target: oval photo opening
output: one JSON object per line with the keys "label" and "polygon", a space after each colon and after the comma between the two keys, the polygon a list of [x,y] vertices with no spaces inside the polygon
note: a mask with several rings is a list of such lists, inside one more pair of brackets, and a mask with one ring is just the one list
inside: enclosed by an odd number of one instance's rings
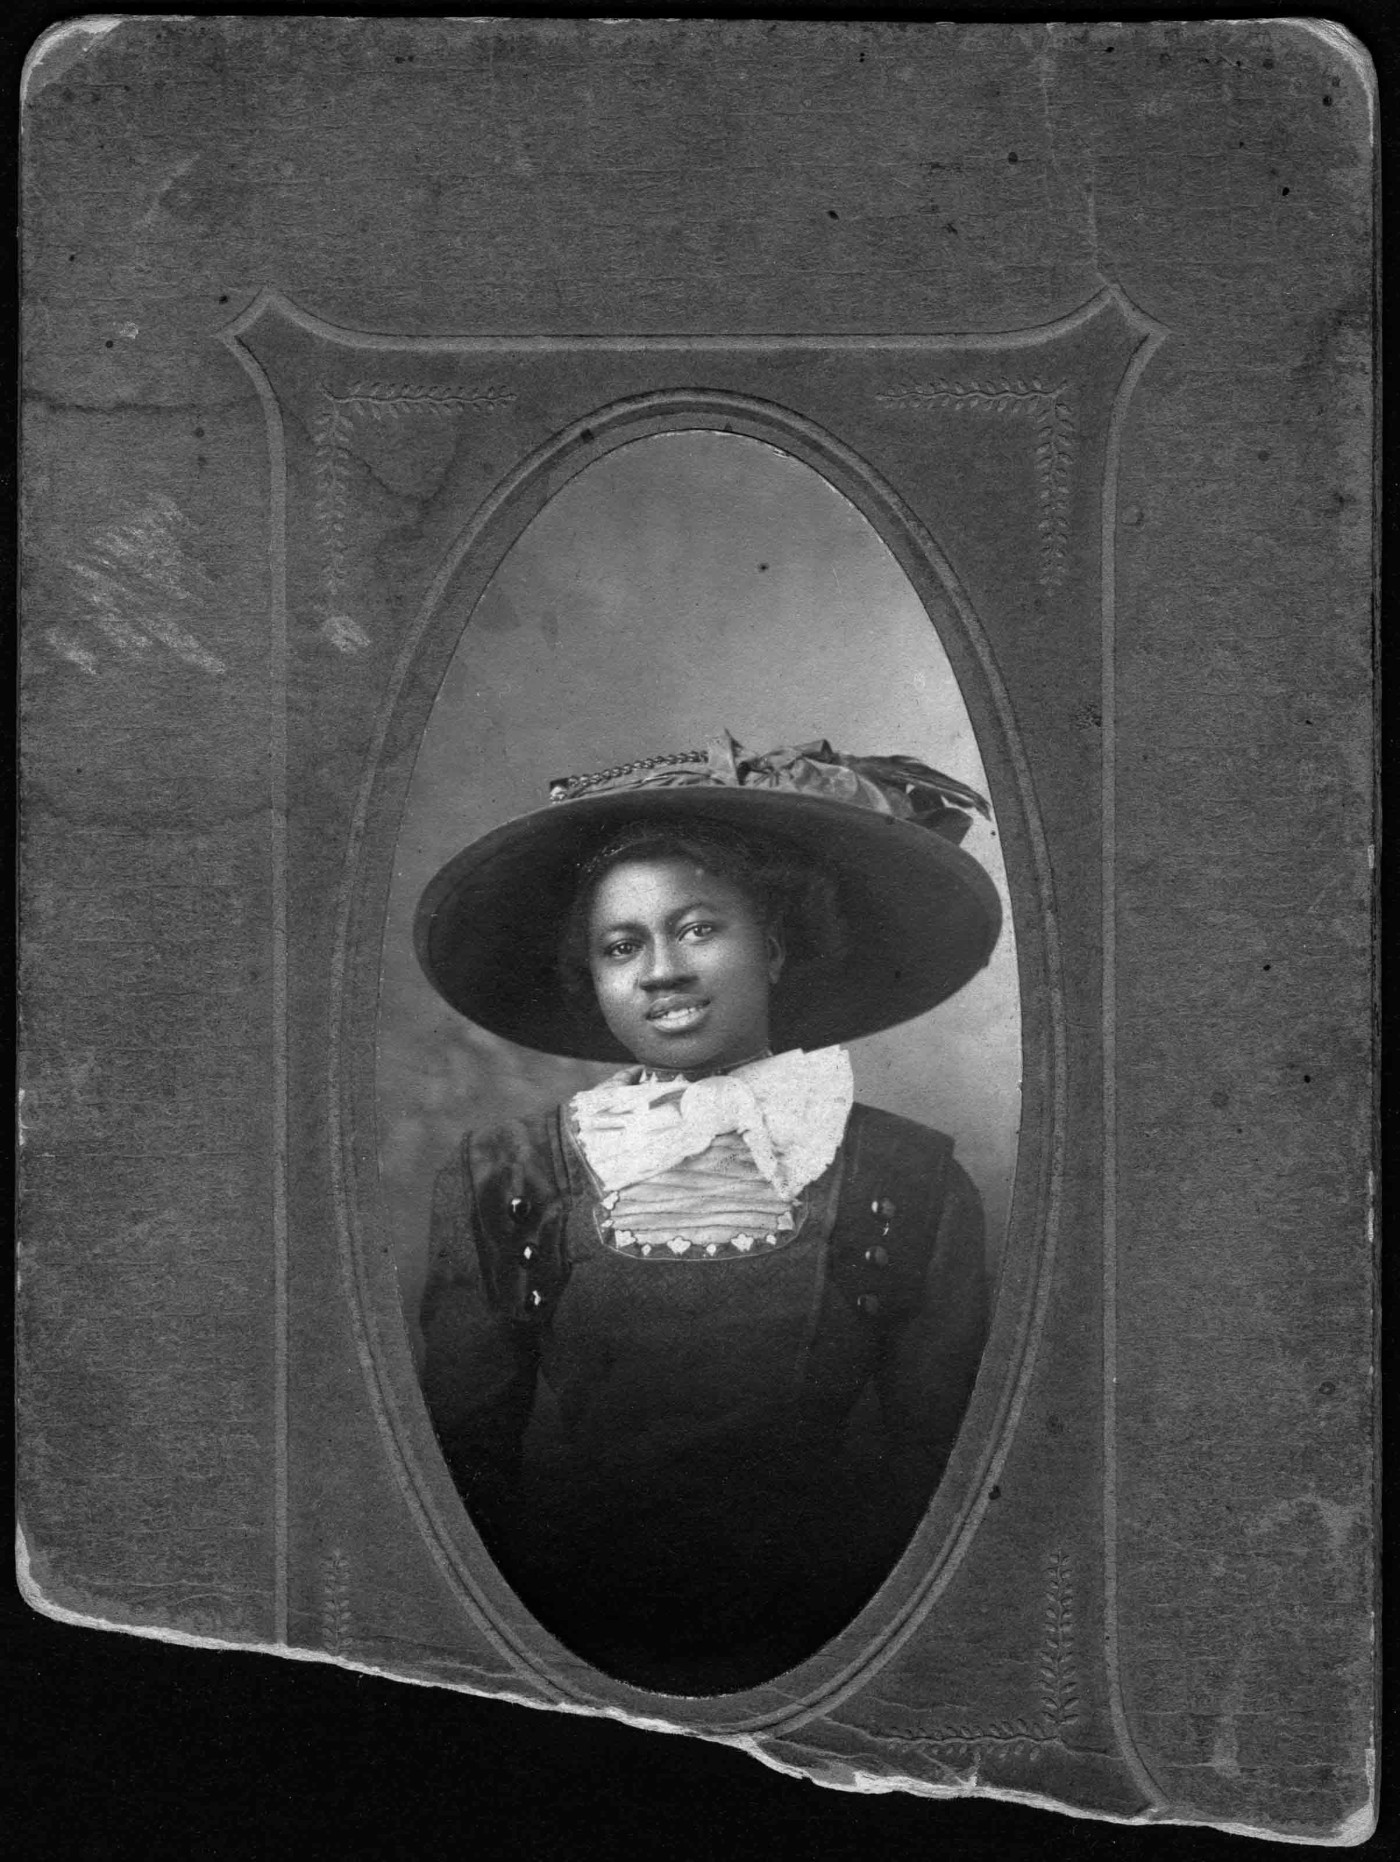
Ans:
{"label": "oval photo opening", "polygon": [[816,471],[775,447],[730,434],[685,431],[620,445],[569,482],[522,533],[468,619],[424,736],[402,820],[383,962],[378,1077],[381,1175],[426,1402],[449,1470],[492,1560],[529,1613],[574,1654],[616,1679],[671,1694],[713,1695],[755,1686],[809,1658],[869,1602],[905,1549],[938,1486],[969,1398],[987,1332],[1013,1173],[1019,1113],[1020,1019],[1004,867],[973,727],[930,615],[873,526]]}

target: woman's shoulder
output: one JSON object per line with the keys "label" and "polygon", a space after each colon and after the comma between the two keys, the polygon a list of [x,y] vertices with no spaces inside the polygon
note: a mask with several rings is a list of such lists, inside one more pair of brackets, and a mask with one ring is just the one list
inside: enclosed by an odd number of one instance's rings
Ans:
{"label": "woman's shoulder", "polygon": [[858,1101],[853,1106],[843,1146],[850,1198],[860,1201],[869,1196],[880,1202],[902,1200],[881,1186],[891,1186],[927,1208],[930,1201],[959,1207],[979,1204],[978,1191],[954,1155],[954,1137],[926,1124]]}
{"label": "woman's shoulder", "polygon": [[443,1173],[480,1196],[489,1192],[492,1198],[536,1203],[557,1193],[557,1187],[567,1173],[560,1142],[560,1108],[556,1108],[490,1125],[468,1127],[460,1139],[455,1157],[444,1168]]}
{"label": "woman's shoulder", "polygon": [[461,1145],[483,1160],[510,1159],[522,1153],[548,1149],[553,1143],[559,1124],[561,1108],[556,1106],[544,1111],[489,1125],[469,1127],[462,1136]]}
{"label": "woman's shoulder", "polygon": [[919,1152],[935,1152],[951,1154],[955,1141],[951,1136],[925,1123],[856,1100],[853,1105],[846,1135],[846,1143],[872,1143]]}

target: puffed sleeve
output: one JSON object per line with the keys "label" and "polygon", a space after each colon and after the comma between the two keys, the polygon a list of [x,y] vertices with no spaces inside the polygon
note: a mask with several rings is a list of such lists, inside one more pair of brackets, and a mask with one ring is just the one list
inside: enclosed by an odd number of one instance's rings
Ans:
{"label": "puffed sleeve", "polygon": [[975,1186],[956,1161],[949,1161],[936,1234],[918,1304],[888,1344],[875,1374],[885,1432],[902,1483],[922,1509],[943,1471],[968,1402],[987,1335],[988,1301],[982,1204]]}
{"label": "puffed sleeve", "polygon": [[522,1436],[531,1412],[536,1378],[534,1338],[493,1303],[482,1269],[478,1211],[461,1158],[436,1178],[431,1220],[429,1268],[420,1312],[426,1345],[423,1384],[429,1411],[451,1473],[479,1528],[487,1530],[501,1509],[508,1508],[519,1479]]}

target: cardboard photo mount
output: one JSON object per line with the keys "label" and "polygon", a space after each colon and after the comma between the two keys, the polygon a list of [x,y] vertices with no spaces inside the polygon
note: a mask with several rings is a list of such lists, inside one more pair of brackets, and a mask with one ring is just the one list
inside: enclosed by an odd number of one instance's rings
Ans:
{"label": "cardboard photo mount", "polygon": [[[1123,1820],[1181,1819],[1334,1844],[1364,1839],[1372,1815],[1369,1124],[1370,76],[1357,47],[1319,28],[1272,24],[1077,29],[131,20],[61,29],[32,59],[27,97],[26,893],[21,1578],[36,1607],[86,1623],[336,1660],[385,1674],[700,1733],[836,1787],[1001,1794]],[[417,1383],[378,1180],[375,1099],[378,987],[396,839],[416,750],[469,611],[548,498],[616,446],[696,428],[756,438],[817,469],[877,529],[936,622],[976,731],[1004,843],[1020,970],[1024,1081],[1016,1182],[990,1341],[955,1455],[916,1537],[870,1606],[803,1666],[742,1694],[686,1699],[633,1689],[579,1663],[526,1614],[484,1552],[439,1454]],[[351,126],[379,159],[349,230],[337,213]],[[818,204],[815,129],[782,104],[791,89],[830,103]],[[632,218],[598,219],[602,163],[632,188]],[[705,104],[722,91],[745,136],[716,142]],[[131,159],[97,201],[112,138]],[[807,251],[793,282],[763,255]],[[161,115],[165,83],[201,105]],[[587,206],[593,247],[564,234]]]}

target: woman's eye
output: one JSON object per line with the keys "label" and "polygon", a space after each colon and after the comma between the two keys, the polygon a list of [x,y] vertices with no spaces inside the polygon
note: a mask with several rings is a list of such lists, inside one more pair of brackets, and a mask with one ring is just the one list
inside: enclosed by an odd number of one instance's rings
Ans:
{"label": "woman's eye", "polygon": [[620,940],[605,946],[603,954],[606,958],[615,959],[625,958],[633,954],[637,946],[634,940]]}
{"label": "woman's eye", "polygon": [[710,922],[698,922],[687,926],[683,929],[681,935],[692,940],[705,938],[713,934],[718,927]]}

